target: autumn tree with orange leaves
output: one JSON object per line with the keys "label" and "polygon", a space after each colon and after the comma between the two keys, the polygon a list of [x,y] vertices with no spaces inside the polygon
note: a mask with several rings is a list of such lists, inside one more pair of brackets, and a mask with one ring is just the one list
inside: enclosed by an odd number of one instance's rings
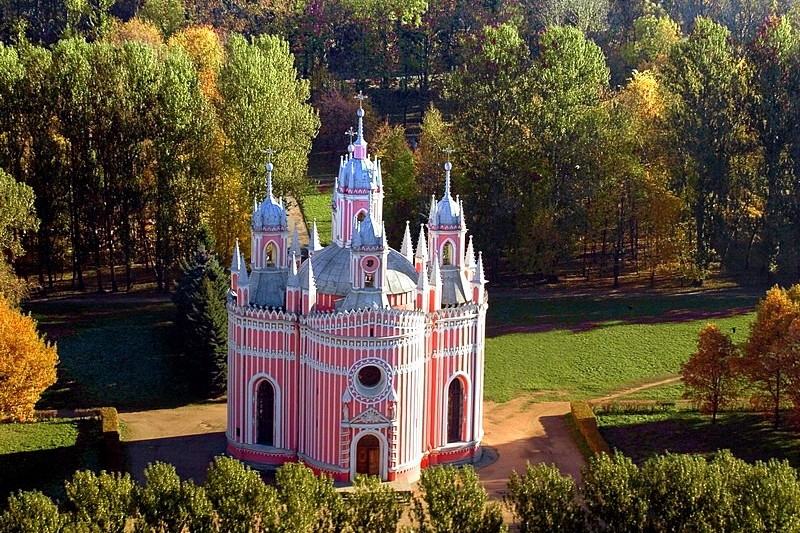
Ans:
{"label": "autumn tree with orange leaves", "polygon": [[790,388],[792,375],[797,373],[797,368],[800,363],[800,350],[788,349],[794,345],[790,331],[790,326],[800,315],[800,287],[796,286],[788,290],[775,286],[767,292],[765,298],[759,302],[756,311],[756,319],[751,325],[748,339],[743,348],[743,370],[749,381],[758,391],[755,400],[766,400],[774,414],[774,424],[776,428],[779,424],[781,407]]}
{"label": "autumn tree with orange leaves", "polygon": [[56,365],[58,361],[56,346],[45,341],[36,331],[36,323],[30,316],[22,314],[11,306],[4,298],[0,295],[0,420],[26,421],[33,417],[34,407],[42,392],[56,381]]}
{"label": "autumn tree with orange leaves", "polygon": [[698,335],[697,350],[686,363],[681,366],[681,375],[685,388],[684,397],[694,400],[700,407],[703,412],[712,413],[712,423],[716,423],[717,413],[731,401],[737,398],[740,388],[740,383],[736,370],[736,365],[738,350],[729,335],[721,333],[715,324],[708,324]]}

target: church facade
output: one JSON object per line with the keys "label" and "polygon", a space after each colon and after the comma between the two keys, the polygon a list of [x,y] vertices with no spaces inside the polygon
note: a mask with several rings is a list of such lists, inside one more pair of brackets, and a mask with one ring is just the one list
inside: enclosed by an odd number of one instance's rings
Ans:
{"label": "church facade", "polygon": [[382,480],[417,480],[423,467],[442,463],[477,461],[481,454],[485,324],[487,307],[482,257],[476,257],[466,229],[461,201],[450,194],[450,162],[445,163],[445,192],[439,202],[432,198],[427,226],[421,226],[415,251],[408,224],[399,252],[388,245],[382,219],[384,193],[380,160],[369,156],[363,133],[363,108],[358,110],[358,135],[341,161],[331,206],[333,227],[330,245],[321,248],[315,222],[305,258],[303,262],[296,229],[290,239],[285,203],[272,195],[272,163],[267,163],[267,197],[253,210],[250,272],[237,245],[232,261],[229,312],[227,452],[261,469],[297,460],[340,481],[351,481],[356,474],[378,475]]}

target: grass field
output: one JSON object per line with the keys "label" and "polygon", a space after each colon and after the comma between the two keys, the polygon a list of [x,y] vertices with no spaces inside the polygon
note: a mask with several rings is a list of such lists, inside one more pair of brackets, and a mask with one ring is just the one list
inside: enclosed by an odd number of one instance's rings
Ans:
{"label": "grass field", "polygon": [[617,449],[640,463],[654,455],[667,452],[680,453],[712,453],[721,449],[730,449],[735,456],[750,462],[775,458],[788,460],[793,467],[800,468],[800,432],[788,429],[773,430],[770,418],[758,413],[731,412],[721,414],[716,425],[712,425],[710,416],[691,410],[683,410],[670,407],[651,413],[597,413],[601,433],[611,448]]}
{"label": "grass field", "polygon": [[55,419],[25,424],[0,424],[0,508],[4,503],[8,494],[19,489],[24,490],[40,490],[53,497],[64,498],[63,480],[71,477],[74,471],[80,469],[88,469],[99,470],[101,466],[100,455],[100,440],[101,436],[99,422],[95,420]]}
{"label": "grass field", "polygon": [[331,240],[331,210],[330,206],[332,197],[331,193],[317,193],[304,196],[302,205],[303,215],[310,230],[312,222],[316,219],[321,245],[329,244]]}
{"label": "grass field", "polygon": [[117,295],[104,297],[91,296],[66,302],[58,300],[36,303],[28,306],[44,331],[57,341],[59,359],[59,382],[46,392],[37,408],[68,408],[114,406],[121,410],[166,407],[188,403],[191,399],[171,347],[173,304],[160,295],[144,300]]}

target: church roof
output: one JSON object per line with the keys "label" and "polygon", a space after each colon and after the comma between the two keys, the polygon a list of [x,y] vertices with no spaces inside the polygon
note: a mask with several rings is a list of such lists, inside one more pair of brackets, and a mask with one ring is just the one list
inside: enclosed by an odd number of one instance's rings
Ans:
{"label": "church roof", "polygon": [[266,269],[262,270],[255,270],[251,273],[250,282],[250,293],[249,304],[271,308],[278,308],[284,306],[288,271],[285,269]]}
{"label": "church roof", "polygon": [[470,287],[468,281],[462,273],[461,269],[455,266],[442,266],[440,273],[442,281],[442,305],[446,306],[459,305],[469,303],[471,299]]}
{"label": "church roof", "polygon": [[[342,296],[346,296],[353,291],[350,278],[350,249],[339,246],[334,243],[317,252],[300,266],[299,272],[301,276],[307,269],[308,260],[312,262],[316,286],[319,293]],[[417,273],[413,265],[397,251],[390,249],[388,253],[386,279],[384,285],[388,294],[399,294],[414,291],[416,287]]]}
{"label": "church roof", "polygon": [[253,228],[268,227],[279,227],[283,229],[287,229],[287,219],[286,210],[282,200],[278,200],[273,196],[272,181],[272,176],[273,164],[269,161],[266,166],[267,172],[267,194],[265,199],[257,208],[253,214],[252,221]]}
{"label": "church roof", "polygon": [[445,163],[446,178],[445,181],[445,191],[441,200],[437,203],[432,202],[429,223],[434,226],[458,226],[460,227],[462,223],[462,216],[460,202],[452,198],[450,188],[450,181],[451,183],[450,173],[452,166],[449,160]]}
{"label": "church roof", "polygon": [[350,310],[370,308],[383,308],[389,306],[388,298],[381,290],[373,288],[368,289],[363,289],[351,290],[345,298],[336,303],[336,310]]}

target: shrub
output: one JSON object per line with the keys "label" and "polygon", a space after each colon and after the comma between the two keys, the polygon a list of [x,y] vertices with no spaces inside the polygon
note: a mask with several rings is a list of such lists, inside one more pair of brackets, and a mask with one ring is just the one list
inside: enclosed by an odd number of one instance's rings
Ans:
{"label": "shrub", "polygon": [[179,532],[186,529],[195,533],[215,532],[212,506],[203,489],[190,481],[181,481],[172,465],[158,462],[148,465],[143,474],[147,484],[136,491],[136,500],[143,522],[136,525],[143,531],[170,531]]}
{"label": "shrub", "polygon": [[456,531],[463,533],[488,533],[506,531],[505,526],[498,519],[498,511],[487,505],[487,495],[472,467],[467,466],[460,469],[453,466],[443,466],[426,469],[422,472],[419,486],[422,491],[422,498],[415,497],[412,511],[419,533],[442,533]]}
{"label": "shrub", "polygon": [[644,493],[639,469],[631,460],[620,453],[611,455],[602,453],[592,457],[583,472],[583,498],[589,524],[596,530],[618,533],[634,533],[644,530],[647,518],[648,503]]}
{"label": "shrub", "polygon": [[357,476],[354,483],[354,491],[348,494],[345,504],[348,525],[356,532],[396,532],[402,513],[402,509],[395,496],[394,490],[387,485],[383,485],[377,477]]}
{"label": "shrub", "polygon": [[607,444],[602,437],[598,429],[595,415],[588,403],[584,402],[571,402],[571,414],[580,433],[585,440],[588,447],[593,453],[610,452]]}
{"label": "shrub", "polygon": [[209,467],[204,488],[208,497],[217,513],[220,530],[231,533],[258,531],[276,531],[279,523],[279,507],[277,493],[275,489],[264,484],[257,472],[249,468],[237,460],[221,456],[215,458],[214,463]]}
{"label": "shrub", "polygon": [[64,517],[60,515],[57,507],[50,498],[37,491],[23,492],[10,496],[8,500],[8,508],[0,518],[0,531],[7,533],[59,533],[65,522]]}
{"label": "shrub", "polygon": [[134,497],[136,485],[129,474],[122,474],[102,472],[98,475],[90,471],[79,471],[74,474],[73,478],[65,483],[67,498],[75,514],[75,521],[79,523],[97,525],[101,531],[124,533],[128,517],[136,516]]}
{"label": "shrub", "polygon": [[277,471],[276,478],[278,489],[279,500],[282,505],[281,525],[284,531],[300,533],[318,533],[340,530],[343,523],[346,519],[344,506],[340,495],[334,490],[332,480],[325,476],[316,476],[311,469],[299,463],[290,463],[284,465]]}
{"label": "shrub", "polygon": [[508,493],[505,500],[518,520],[520,533],[535,533],[539,532],[568,533],[581,530],[583,523],[582,510],[575,500],[576,486],[571,477],[561,475],[555,466],[540,465],[534,466],[528,464],[524,475],[520,476],[514,471],[511,475],[508,485]]}

